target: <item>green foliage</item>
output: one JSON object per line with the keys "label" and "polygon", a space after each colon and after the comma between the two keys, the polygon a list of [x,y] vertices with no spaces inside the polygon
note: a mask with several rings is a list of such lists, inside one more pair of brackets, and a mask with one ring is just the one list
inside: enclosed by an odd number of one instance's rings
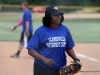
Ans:
{"label": "green foliage", "polygon": [[87,6],[100,6],[100,0],[83,0],[84,5]]}
{"label": "green foliage", "polygon": [[26,1],[31,5],[59,5],[72,6],[100,6],[100,0],[0,0],[0,4],[17,4],[17,5],[22,3],[22,2]]}
{"label": "green foliage", "polygon": [[11,5],[18,4],[23,4],[21,3],[27,0],[0,0],[1,1],[0,4],[13,4]]}
{"label": "green foliage", "polygon": [[83,0],[63,0],[63,4],[69,6],[83,6],[84,4],[83,5]]}
{"label": "green foliage", "polygon": [[0,4],[3,4],[2,0],[0,0]]}

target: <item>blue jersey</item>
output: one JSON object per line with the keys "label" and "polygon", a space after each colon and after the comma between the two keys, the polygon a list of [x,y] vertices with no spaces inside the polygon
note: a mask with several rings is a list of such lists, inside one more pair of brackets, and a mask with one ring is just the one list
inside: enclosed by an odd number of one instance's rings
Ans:
{"label": "blue jersey", "polygon": [[29,32],[32,33],[33,31],[32,20],[32,16],[30,10],[29,9],[25,11],[23,15],[23,28],[22,32],[25,32],[26,30],[26,21],[29,21]]}
{"label": "blue jersey", "polygon": [[74,47],[74,45],[75,45],[69,30],[66,26],[63,25],[59,26],[55,29],[51,29],[50,27],[42,26],[36,30],[29,43],[27,47],[28,49],[35,50],[40,54],[47,58],[51,59],[56,63],[51,66],[49,66],[42,61],[35,59],[35,63],[37,63],[39,65],[50,68],[55,69],[60,68],[65,66],[67,61],[66,58],[66,56],[65,51],[70,49]]}

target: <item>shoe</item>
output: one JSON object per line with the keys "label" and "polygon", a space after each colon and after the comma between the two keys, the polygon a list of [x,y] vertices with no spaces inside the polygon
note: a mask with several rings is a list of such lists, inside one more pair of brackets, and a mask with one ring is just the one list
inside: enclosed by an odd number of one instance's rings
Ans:
{"label": "shoe", "polygon": [[15,58],[19,58],[19,55],[15,55],[17,54],[11,56],[9,57]]}

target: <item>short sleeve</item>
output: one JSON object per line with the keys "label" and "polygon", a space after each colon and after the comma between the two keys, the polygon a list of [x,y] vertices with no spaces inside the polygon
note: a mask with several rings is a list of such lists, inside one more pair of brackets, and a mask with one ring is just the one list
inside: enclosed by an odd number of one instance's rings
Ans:
{"label": "short sleeve", "polygon": [[68,36],[66,44],[66,50],[68,50],[74,47],[75,45],[72,37],[69,30],[68,32]]}
{"label": "short sleeve", "polygon": [[40,38],[39,33],[35,32],[30,41],[27,47],[27,49],[36,50],[38,50],[40,46],[40,39],[39,41]]}
{"label": "short sleeve", "polygon": [[30,21],[30,14],[29,13],[25,13],[25,19],[26,21]]}

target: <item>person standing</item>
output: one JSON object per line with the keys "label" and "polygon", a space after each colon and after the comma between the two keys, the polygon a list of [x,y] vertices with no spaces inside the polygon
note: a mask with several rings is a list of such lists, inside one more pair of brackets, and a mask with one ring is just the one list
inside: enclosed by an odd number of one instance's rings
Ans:
{"label": "person standing", "polygon": [[[79,61],[80,63],[80,61],[77,57],[73,49],[73,48],[75,45],[70,32],[68,28],[64,25],[62,23],[64,19],[63,15],[64,13],[59,10],[57,6],[53,5],[52,5],[48,7],[47,7],[45,12],[45,16],[43,18],[43,26],[39,27],[35,32],[30,41],[27,47],[29,55],[30,55],[35,58],[34,63],[34,72],[33,70],[34,75],[60,75],[59,70],[61,68],[65,66],[66,66],[67,62],[66,57],[66,53],[75,61]],[[77,63],[78,64],[81,66],[81,64]]]}
{"label": "person standing", "polygon": [[[23,19],[21,22],[22,22],[22,25],[23,29],[21,35],[20,41],[20,45],[19,45],[17,53],[11,56],[11,57],[15,58],[19,58],[19,55],[23,48],[23,47],[27,47],[27,45],[30,40],[32,36],[33,29],[32,20],[32,16],[30,10],[28,8],[29,4],[27,2],[23,2],[22,5],[22,9],[24,10]],[[13,27],[16,28],[21,25],[17,25]]]}

